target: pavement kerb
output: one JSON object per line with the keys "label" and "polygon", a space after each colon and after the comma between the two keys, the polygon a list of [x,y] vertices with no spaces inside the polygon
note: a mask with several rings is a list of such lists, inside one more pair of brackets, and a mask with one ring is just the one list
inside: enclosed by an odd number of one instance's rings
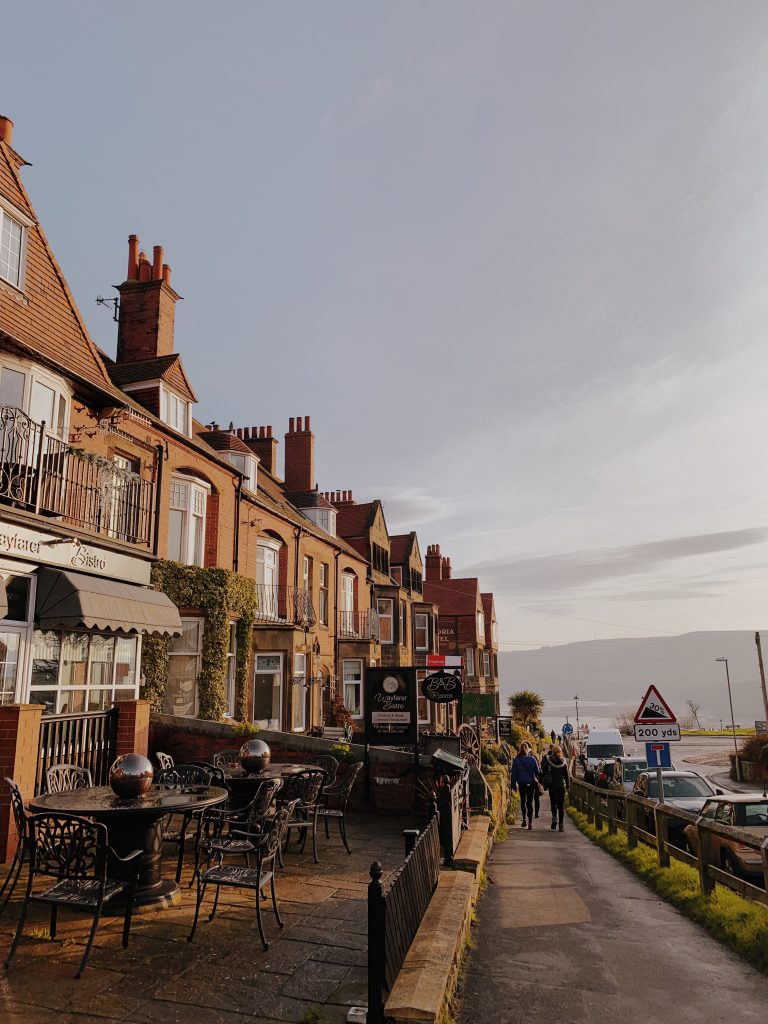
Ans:
{"label": "pavement kerb", "polygon": [[411,1024],[416,1021],[437,1024],[446,1018],[449,1002],[454,990],[470,924],[476,889],[475,877],[467,871],[441,871],[438,885],[386,1003],[384,1016],[394,1024]]}

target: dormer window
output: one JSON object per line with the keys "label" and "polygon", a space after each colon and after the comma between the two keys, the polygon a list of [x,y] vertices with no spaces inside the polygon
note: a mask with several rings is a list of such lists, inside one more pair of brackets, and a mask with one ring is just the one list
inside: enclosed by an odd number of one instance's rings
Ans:
{"label": "dormer window", "polygon": [[27,229],[33,226],[33,221],[24,215],[0,195],[0,278],[19,290],[23,289],[26,258],[26,237]]}
{"label": "dormer window", "polygon": [[170,390],[163,384],[161,390],[160,417],[163,422],[179,432],[187,436],[191,436],[191,403]]}
{"label": "dormer window", "polygon": [[34,365],[13,361],[4,355],[0,368],[0,405],[19,408],[38,424],[44,422],[48,432],[62,440],[66,440],[69,403],[71,394],[64,381],[45,370]]}
{"label": "dormer window", "polygon": [[257,484],[258,459],[253,455],[237,452],[225,452],[225,456],[233,467],[243,473],[244,478],[243,483],[246,488],[253,492],[257,492],[258,482]]}
{"label": "dormer window", "polygon": [[329,535],[335,537],[336,535],[336,521],[337,513],[335,509],[323,507],[301,508],[302,514]]}

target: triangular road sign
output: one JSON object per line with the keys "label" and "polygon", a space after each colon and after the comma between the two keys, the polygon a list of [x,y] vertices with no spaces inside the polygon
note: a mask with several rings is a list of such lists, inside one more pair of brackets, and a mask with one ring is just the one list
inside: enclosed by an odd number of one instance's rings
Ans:
{"label": "triangular road sign", "polygon": [[650,686],[641,703],[634,717],[635,723],[675,723],[677,719],[655,686]]}

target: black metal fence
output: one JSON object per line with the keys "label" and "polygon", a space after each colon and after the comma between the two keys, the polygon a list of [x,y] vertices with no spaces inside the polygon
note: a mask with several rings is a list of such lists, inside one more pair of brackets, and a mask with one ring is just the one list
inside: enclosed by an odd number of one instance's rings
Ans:
{"label": "black metal fence", "polygon": [[35,795],[45,791],[46,771],[56,764],[70,764],[89,769],[95,786],[108,784],[109,769],[116,756],[117,708],[112,708],[106,711],[55,715],[43,717],[41,723],[35,787]]}
{"label": "black metal fence", "polygon": [[268,623],[296,624],[308,629],[317,622],[311,594],[304,589],[274,584],[257,584],[255,618],[257,622]]}
{"label": "black metal fence", "polygon": [[339,638],[345,640],[380,640],[380,624],[377,612],[373,609],[365,611],[350,611],[342,610],[338,612],[339,624]]}
{"label": "black metal fence", "polygon": [[137,544],[148,546],[151,540],[154,499],[154,483],[100,455],[87,453],[64,442],[42,423],[36,422],[15,406],[0,405],[0,501],[41,514],[55,516],[103,535]]}
{"label": "black metal fence", "polygon": [[383,869],[377,861],[370,868],[371,881],[368,887],[368,1024],[381,1024],[384,1020],[384,1004],[428,907],[438,881],[440,865],[439,817],[436,813],[422,833],[406,832],[406,859],[386,886],[381,883]]}

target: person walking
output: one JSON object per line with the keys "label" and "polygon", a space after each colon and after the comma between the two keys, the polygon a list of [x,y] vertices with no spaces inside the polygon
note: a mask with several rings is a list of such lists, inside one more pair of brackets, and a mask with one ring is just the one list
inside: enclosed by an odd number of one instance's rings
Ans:
{"label": "person walking", "polygon": [[564,804],[565,794],[570,784],[570,775],[567,762],[563,756],[562,751],[559,745],[555,745],[546,757],[544,772],[544,779],[549,792],[552,815],[551,830],[564,831]]}
{"label": "person walking", "polygon": [[527,743],[523,743],[512,763],[511,774],[512,785],[517,787],[520,797],[522,820],[522,827],[532,829],[534,792],[538,790],[538,783],[541,773],[538,763],[529,751],[530,749]]}

